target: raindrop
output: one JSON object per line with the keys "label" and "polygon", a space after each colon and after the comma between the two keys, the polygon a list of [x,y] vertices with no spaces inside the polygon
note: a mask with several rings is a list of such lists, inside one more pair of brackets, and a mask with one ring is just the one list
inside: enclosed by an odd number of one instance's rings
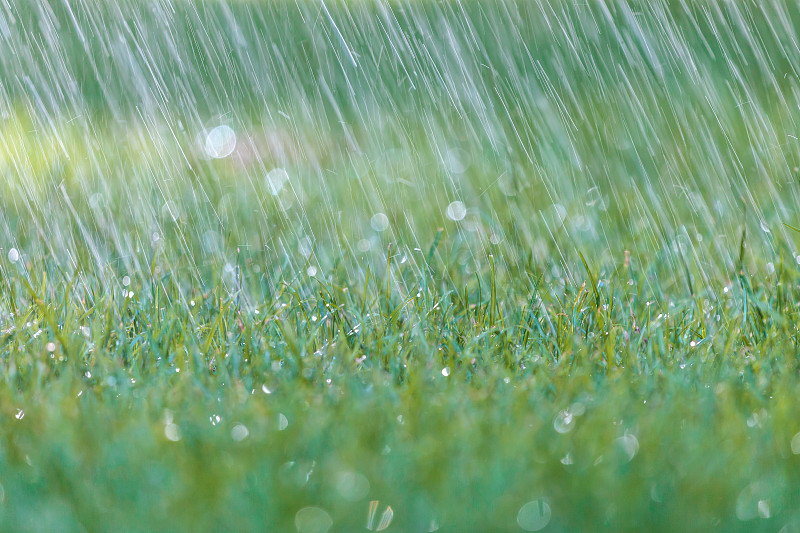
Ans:
{"label": "raindrop", "polygon": [[388,229],[389,225],[389,220],[387,216],[383,213],[376,213],[371,217],[370,224],[375,231],[382,232]]}
{"label": "raindrop", "polygon": [[517,515],[517,522],[520,527],[527,531],[538,531],[546,527],[550,521],[551,517],[551,508],[547,502],[540,500],[535,500],[527,503],[521,507]]}
{"label": "raindrop", "polygon": [[448,218],[454,221],[459,221],[464,219],[466,215],[466,208],[464,203],[460,201],[454,201],[447,206],[446,213]]}
{"label": "raindrop", "polygon": [[237,140],[235,131],[229,126],[225,125],[221,125],[212,129],[207,135],[205,142],[205,151],[208,156],[215,159],[221,159],[229,156],[235,149]]}
{"label": "raindrop", "polygon": [[329,514],[324,510],[318,507],[305,507],[296,513],[295,520],[296,529],[300,533],[325,533],[331,528],[333,522]]}

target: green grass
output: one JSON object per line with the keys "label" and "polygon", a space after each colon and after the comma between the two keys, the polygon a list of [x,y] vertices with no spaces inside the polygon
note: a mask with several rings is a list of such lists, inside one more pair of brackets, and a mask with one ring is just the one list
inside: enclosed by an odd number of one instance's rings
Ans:
{"label": "green grass", "polygon": [[[0,414],[0,530],[25,531],[386,531],[783,531],[800,530],[800,254],[800,142],[800,50],[794,45],[800,10],[782,3],[589,2],[325,2],[264,1],[0,1]],[[238,141],[230,157],[208,158],[207,134],[220,124],[232,127]]]}

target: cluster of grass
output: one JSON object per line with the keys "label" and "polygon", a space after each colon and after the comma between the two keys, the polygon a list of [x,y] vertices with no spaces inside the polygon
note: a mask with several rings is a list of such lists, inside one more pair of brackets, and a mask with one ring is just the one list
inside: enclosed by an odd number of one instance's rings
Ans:
{"label": "cluster of grass", "polygon": [[800,154],[800,49],[794,46],[798,7],[776,3],[596,2],[330,2],[33,0],[0,3],[0,414],[0,529],[19,531],[351,531],[800,530],[800,336],[800,235],[796,233]]}

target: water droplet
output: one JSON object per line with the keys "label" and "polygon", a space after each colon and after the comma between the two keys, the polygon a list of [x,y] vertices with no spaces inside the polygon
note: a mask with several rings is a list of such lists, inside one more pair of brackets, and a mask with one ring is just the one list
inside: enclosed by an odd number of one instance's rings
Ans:
{"label": "water droplet", "polygon": [[48,342],[46,346],[46,350],[51,353],[55,352],[56,348],[56,344],[53,342]]}
{"label": "water droplet", "polygon": [[266,384],[262,385],[262,391],[264,394],[268,394],[268,395],[272,393],[272,391],[268,388]]}
{"label": "water droplet", "polygon": [[222,125],[214,128],[207,134],[205,142],[205,152],[210,158],[221,159],[227,157],[234,151],[237,141],[236,133],[230,126]]}
{"label": "water droplet", "polygon": [[517,522],[520,527],[527,531],[538,531],[546,527],[550,521],[551,517],[551,509],[548,503],[541,500],[534,500],[523,505],[520,509],[517,515]]}
{"label": "water droplet", "polygon": [[383,213],[376,213],[371,217],[370,224],[375,231],[382,232],[389,228],[389,220],[387,216]]}
{"label": "water droplet", "polygon": [[124,287],[128,287],[131,283],[131,278],[127,275],[122,278],[122,284]]}
{"label": "water droplet", "polygon": [[326,511],[318,507],[305,507],[297,512],[295,518],[295,525],[299,533],[326,533],[333,524],[331,517]]}
{"label": "water droplet", "polygon": [[222,420],[221,416],[214,414],[209,417],[211,424],[214,426],[218,425]]}
{"label": "water droplet", "polygon": [[17,262],[21,256],[16,248],[11,248],[9,251],[7,256],[9,261],[13,263]]}
{"label": "water droplet", "polygon": [[464,203],[460,201],[454,201],[449,204],[446,209],[446,214],[448,218],[454,221],[459,221],[464,219],[467,211]]}
{"label": "water droplet", "polygon": [[441,370],[441,374],[445,377],[447,377],[450,375],[450,371],[449,367],[445,367]]}

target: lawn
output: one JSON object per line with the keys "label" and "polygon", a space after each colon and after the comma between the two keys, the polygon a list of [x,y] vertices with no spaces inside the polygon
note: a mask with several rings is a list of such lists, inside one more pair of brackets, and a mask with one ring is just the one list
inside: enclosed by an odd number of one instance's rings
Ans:
{"label": "lawn", "polygon": [[0,3],[0,437],[0,531],[409,531],[800,531],[800,169],[800,7],[781,2],[465,0],[274,0],[8,0]]}

